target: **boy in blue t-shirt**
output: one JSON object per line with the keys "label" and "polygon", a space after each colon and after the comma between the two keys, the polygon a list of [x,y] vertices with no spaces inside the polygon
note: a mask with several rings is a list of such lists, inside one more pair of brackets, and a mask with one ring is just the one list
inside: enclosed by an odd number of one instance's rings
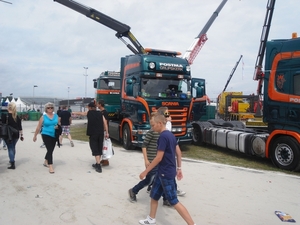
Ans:
{"label": "boy in blue t-shirt", "polygon": [[[148,172],[152,170],[156,166],[158,166],[158,170],[156,175],[154,179],[150,195],[151,199],[150,209],[150,213],[146,219],[138,221],[141,224],[156,224],[156,220],[155,218],[158,205],[158,201],[163,194],[170,203],[178,212],[186,222],[189,225],[194,225],[194,222],[186,208],[179,202],[177,198],[176,183],[175,176],[179,180],[183,178],[181,167],[181,152],[175,137],[171,132],[166,129],[166,120],[164,116],[157,112],[153,117],[153,124],[152,129],[156,132],[160,133],[157,143],[157,155],[149,165],[140,175],[140,179],[144,179]],[[177,162],[177,169],[176,166],[176,160]]]}

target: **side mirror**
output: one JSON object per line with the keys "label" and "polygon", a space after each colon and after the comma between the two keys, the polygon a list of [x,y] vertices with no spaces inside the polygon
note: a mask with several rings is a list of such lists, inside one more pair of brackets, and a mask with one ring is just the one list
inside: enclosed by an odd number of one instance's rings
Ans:
{"label": "side mirror", "polygon": [[133,82],[132,79],[127,79],[126,82],[126,95],[131,96],[133,95],[133,84],[132,86]]}
{"label": "side mirror", "polygon": [[96,90],[97,88],[97,80],[95,79],[92,81],[94,82],[93,85]]}
{"label": "side mirror", "polygon": [[204,88],[202,87],[197,87],[196,90],[196,97],[198,98],[202,98],[204,95]]}

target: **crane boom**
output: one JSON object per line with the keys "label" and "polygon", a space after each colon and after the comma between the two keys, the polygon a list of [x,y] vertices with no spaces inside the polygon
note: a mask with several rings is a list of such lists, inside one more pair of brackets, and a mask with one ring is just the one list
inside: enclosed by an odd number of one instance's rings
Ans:
{"label": "crane boom", "polygon": [[226,4],[227,0],[223,0],[216,10],[212,15],[208,21],[198,35],[194,40],[191,45],[186,52],[183,57],[187,59],[190,65],[192,64],[194,60],[197,56],[202,47],[205,43],[207,39],[207,35],[206,34],[208,30],[220,12],[225,4]]}
{"label": "crane boom", "polygon": [[266,6],[267,9],[261,36],[259,50],[255,65],[255,70],[253,78],[254,80],[258,80],[259,81],[258,83],[257,94],[260,95],[262,94],[262,87],[263,79],[264,75],[262,71],[262,65],[264,57],[266,46],[266,42],[267,42],[272,20],[274,9],[275,4],[275,0],[268,0],[267,7]]}
{"label": "crane boom", "polygon": [[236,64],[232,70],[226,83],[224,88],[222,92],[225,92],[226,89],[235,71],[240,62],[241,58],[242,60],[243,55],[241,55],[239,59],[236,63]]}
{"label": "crane boom", "polygon": [[[104,25],[116,31],[116,37],[122,41],[134,54],[144,54],[146,53],[143,47],[142,46],[130,31],[130,26],[129,26],[118,21],[100,12],[95,9],[85,6],[75,1],[71,0],[53,0],[86,16],[91,19]],[[125,37],[129,39],[134,46],[134,47],[126,42],[123,38],[124,37]]]}

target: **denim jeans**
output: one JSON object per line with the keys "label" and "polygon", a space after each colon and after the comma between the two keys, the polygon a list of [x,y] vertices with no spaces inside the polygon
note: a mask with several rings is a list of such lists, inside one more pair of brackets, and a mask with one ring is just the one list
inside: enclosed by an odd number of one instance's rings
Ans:
{"label": "denim jeans", "polygon": [[8,151],[8,155],[11,163],[14,162],[15,162],[16,146],[17,141],[18,143],[18,138],[15,138],[10,141],[7,141],[5,142],[7,146]]}
{"label": "denim jeans", "polygon": [[157,167],[154,168],[149,172],[145,178],[132,188],[133,193],[138,194],[139,191],[145,187],[151,184],[157,172]]}
{"label": "denim jeans", "polygon": [[162,195],[163,197],[163,201],[168,200],[171,205],[175,205],[179,202],[177,196],[177,186],[175,178],[171,179],[164,178],[163,176],[157,175],[154,180],[153,183],[150,195],[151,198],[158,201]]}

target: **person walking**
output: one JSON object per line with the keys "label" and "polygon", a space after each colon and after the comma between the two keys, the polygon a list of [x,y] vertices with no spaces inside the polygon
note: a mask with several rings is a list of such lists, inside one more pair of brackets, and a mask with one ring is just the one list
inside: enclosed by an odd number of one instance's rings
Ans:
{"label": "person walking", "polygon": [[68,109],[68,110],[71,114],[72,112],[72,110],[69,104]]}
{"label": "person walking", "polygon": [[5,141],[8,151],[8,153],[10,165],[11,166],[6,169],[14,169],[16,168],[15,164],[16,146],[16,142],[17,144],[19,137],[22,142],[23,140],[23,133],[21,120],[17,114],[16,108],[16,104],[14,102],[10,102],[8,105],[8,109],[7,107],[8,113],[6,114],[2,114],[1,116],[1,120],[3,124],[7,123],[10,126],[18,131],[18,132],[12,134],[12,138],[10,141],[8,137],[4,139],[4,143]]}
{"label": "person walking", "polygon": [[180,181],[183,177],[181,165],[181,153],[180,149],[176,147],[178,145],[175,137],[170,131],[166,129],[166,120],[164,116],[157,112],[153,117],[153,125],[152,129],[156,132],[160,133],[157,143],[157,152],[156,156],[146,169],[139,175],[140,180],[144,179],[147,175],[154,167],[158,165],[158,170],[153,182],[152,188],[150,194],[151,199],[150,208],[150,212],[147,218],[139,221],[140,224],[148,224],[156,225],[156,219],[155,219],[158,206],[158,201],[163,193],[172,206],[173,206],[188,225],[195,225],[193,220],[185,206],[178,201],[176,190],[176,181],[175,176]]}
{"label": "person walking", "polygon": [[[3,141],[3,150],[7,150],[7,147],[5,142],[3,138],[0,138],[0,146]],[[2,121],[0,116],[0,124],[2,124]],[[2,113],[3,115],[3,112]],[[6,114],[6,113],[5,112],[5,114]]]}
{"label": "person walking", "polygon": [[[86,135],[89,136],[89,143],[92,154],[95,158],[96,163],[91,166],[95,168],[96,172],[102,173],[102,168],[100,163],[101,161],[103,147],[104,135],[104,129],[108,131],[106,120],[102,114],[101,112],[96,110],[96,106],[94,102],[92,102],[88,104],[88,111],[84,112],[74,112],[72,113],[76,115],[87,116],[87,128]],[[109,138],[109,134],[110,133],[106,132],[105,137],[105,138]]]}
{"label": "person walking", "polygon": [[74,142],[73,144],[72,138],[70,132],[70,126],[72,122],[72,117],[70,112],[68,110],[66,105],[62,106],[62,109],[59,115],[59,124],[61,125],[62,129],[62,133],[59,138],[59,142],[62,146],[62,140],[64,135],[66,135],[70,142],[71,147],[74,147]]}
{"label": "person walking", "polygon": [[[147,168],[154,158],[155,158],[157,150],[157,142],[159,135],[160,134],[156,132],[151,129],[146,133],[146,135],[142,145],[142,151],[144,159],[145,168]],[[135,202],[137,201],[136,196],[140,190],[149,185],[153,182],[154,177],[157,171],[157,167],[154,167],[146,176],[145,178],[128,191],[129,193],[129,197],[131,202]],[[153,125],[153,121],[151,117],[150,122],[151,128]]]}
{"label": "person walking", "polygon": [[[109,126],[108,114],[107,110],[104,108],[105,104],[104,100],[100,99],[97,103],[97,105],[98,109],[99,109],[106,120],[107,126],[107,128],[109,128],[108,124]],[[103,166],[108,166],[109,164],[109,160],[107,159],[102,159],[100,163]],[[104,127],[104,136],[106,132],[105,128]]]}
{"label": "person walking", "polygon": [[[170,113],[168,110],[168,107],[160,107],[159,109],[158,107],[157,113],[159,113],[163,115],[165,117],[166,121],[166,129],[172,132],[172,124],[171,120],[172,120]],[[177,196],[183,196],[187,193],[186,192],[178,188],[177,184],[176,182]],[[168,206],[172,206],[165,197],[163,194],[163,205]],[[150,183],[147,190],[150,191],[151,189],[151,185]],[[177,145],[177,149],[178,147],[180,152],[181,151],[179,145]]]}
{"label": "person walking", "polygon": [[41,133],[43,141],[46,147],[47,151],[45,157],[44,166],[49,168],[49,173],[52,174],[54,173],[53,162],[53,151],[54,151],[57,139],[56,138],[55,131],[58,127],[58,116],[54,111],[54,104],[50,102],[49,102],[45,104],[45,112],[39,121],[34,134],[33,141],[36,142],[38,133]]}
{"label": "person walking", "polygon": [[61,107],[60,105],[57,111],[57,114],[59,117],[62,110]]}

